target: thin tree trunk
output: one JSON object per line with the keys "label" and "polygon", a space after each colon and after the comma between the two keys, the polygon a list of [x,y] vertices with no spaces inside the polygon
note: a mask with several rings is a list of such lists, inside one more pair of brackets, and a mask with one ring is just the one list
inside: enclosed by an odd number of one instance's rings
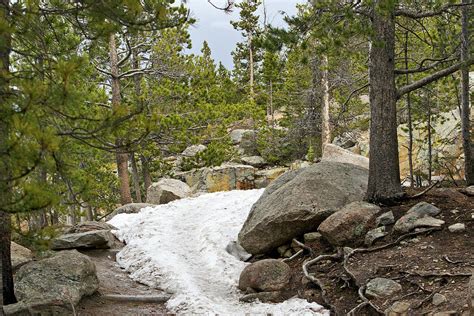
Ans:
{"label": "thin tree trunk", "polygon": [[428,136],[427,134],[428,140],[428,184],[431,185],[432,179],[432,136],[431,115],[431,108],[430,99],[430,95],[428,92],[427,97],[427,129]]}
{"label": "thin tree trunk", "polygon": [[[410,186],[414,188],[413,165],[413,131],[412,116],[411,97],[410,93],[407,93],[406,98],[407,105],[408,123],[408,152],[409,172]],[[405,34],[405,45],[404,50],[405,56],[405,67],[407,70],[409,65],[408,62],[408,30]],[[409,75],[407,72],[406,76],[406,80],[407,86],[409,83]]]}
{"label": "thin tree trunk", "polygon": [[93,209],[91,205],[87,205],[86,210],[86,217],[88,221],[93,221],[94,219],[94,214]]}
{"label": "thin tree trunk", "polygon": [[136,202],[141,203],[142,201],[142,197],[141,193],[139,177],[138,170],[135,157],[135,153],[133,151],[130,155],[130,158],[132,170],[132,178],[134,186],[135,194],[136,198]]}
{"label": "thin tree trunk", "polygon": [[[8,146],[7,141],[9,133],[9,120],[10,110],[7,104],[8,93],[10,89],[9,84],[10,68],[11,34],[8,27],[4,27],[0,29],[0,117],[2,121],[0,125],[0,153],[4,152],[8,150]],[[14,291],[13,272],[11,261],[11,215],[4,211],[0,211],[0,260],[2,268],[2,283],[3,305],[13,304],[17,302]],[[8,179],[11,175],[8,157],[2,156],[0,160],[0,178],[6,179],[0,182],[0,207],[2,208],[10,203],[10,187],[11,183]],[[0,0],[0,20],[5,21],[9,20],[10,5],[9,0]]]}
{"label": "thin tree trunk", "polygon": [[[147,158],[143,155],[140,155],[140,158],[142,166],[142,170],[144,182],[145,193],[146,195],[147,190],[151,185],[152,184],[152,180],[150,171],[149,166],[149,162]],[[146,196],[145,199],[146,201]]]}
{"label": "thin tree trunk", "polygon": [[323,91],[322,116],[321,132],[322,144],[322,152],[325,145],[331,142],[330,123],[330,112],[329,89],[328,66],[328,60],[327,56],[323,56],[322,59],[321,69],[322,73],[322,87]]}
{"label": "thin tree trunk", "polygon": [[[116,157],[117,169],[120,185],[121,204],[127,204],[132,202],[128,170],[128,153],[123,147],[122,141],[120,139],[116,139]],[[113,111],[117,111],[120,106],[121,101],[120,90],[120,85],[118,63],[118,58],[115,39],[115,35],[111,33],[109,41],[110,67],[112,78],[111,76],[112,88],[112,107]]]}
{"label": "thin tree trunk", "polygon": [[[469,66],[466,65],[461,68],[461,104],[462,113],[461,118],[462,132],[463,146],[465,161],[465,177],[467,185],[474,185],[474,163],[470,132],[470,111],[469,88]],[[461,25],[462,29],[461,36],[462,43],[461,48],[461,61],[464,62],[469,59],[469,14],[472,6],[464,5],[462,8],[462,20]],[[467,4],[472,2],[472,0],[463,0],[462,3]]]}
{"label": "thin tree trunk", "polygon": [[250,98],[253,100],[255,96],[254,93],[254,70],[253,53],[252,34],[249,34],[248,38],[249,52],[249,72],[250,80],[249,84],[250,92]]}
{"label": "thin tree trunk", "polygon": [[402,193],[400,180],[397,129],[396,108],[397,93],[395,83],[394,65],[395,53],[395,25],[394,8],[386,7],[395,5],[385,0],[375,0],[371,18],[373,37],[370,48],[369,57],[370,106],[371,110],[369,179],[368,184],[367,201],[387,201],[399,197]]}

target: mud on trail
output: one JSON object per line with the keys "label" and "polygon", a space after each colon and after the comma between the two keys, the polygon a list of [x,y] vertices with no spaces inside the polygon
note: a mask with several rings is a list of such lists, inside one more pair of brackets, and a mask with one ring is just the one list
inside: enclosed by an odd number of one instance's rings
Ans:
{"label": "mud on trail", "polygon": [[103,295],[108,294],[131,295],[160,295],[164,292],[149,287],[133,281],[125,271],[119,267],[115,260],[116,250],[89,250],[91,251],[80,251],[89,256],[94,263],[96,267],[100,285],[98,292],[92,296],[83,298],[76,309],[76,314],[80,316],[94,316],[99,315],[104,316],[127,315],[166,315],[170,314],[163,303],[127,302],[122,302],[112,301],[104,298]]}
{"label": "mud on trail", "polygon": [[[299,257],[288,262],[293,271],[291,293],[332,309],[332,314],[345,315],[352,310],[354,315],[380,315],[396,302],[401,302],[410,307],[407,315],[430,315],[440,312],[449,312],[449,315],[469,316],[468,287],[470,276],[474,270],[474,198],[465,195],[454,189],[434,189],[419,198],[403,201],[398,205],[382,208],[382,212],[392,211],[397,220],[410,208],[419,202],[424,201],[435,205],[443,211],[436,217],[446,222],[440,230],[428,230],[408,236],[402,240],[384,249],[373,251],[357,251],[347,258],[348,249],[336,259],[323,260],[310,267],[309,272],[317,278],[324,291],[304,276],[302,266],[305,261],[323,254],[333,254],[338,252],[329,245],[323,242],[308,244],[315,253],[311,256]],[[403,291],[387,299],[372,299],[365,302],[364,287],[368,281],[377,277],[391,279],[402,285]],[[371,248],[375,249],[395,242],[401,236],[390,234],[374,243]],[[464,232],[453,233],[448,230],[448,226],[457,223],[463,223],[467,226]],[[435,293],[445,296],[445,301],[438,305],[432,304]],[[390,233],[393,225],[386,227]]]}

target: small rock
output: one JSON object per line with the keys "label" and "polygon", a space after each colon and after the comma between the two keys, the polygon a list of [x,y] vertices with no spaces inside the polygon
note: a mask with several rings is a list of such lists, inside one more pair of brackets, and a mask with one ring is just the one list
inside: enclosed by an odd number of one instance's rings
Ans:
{"label": "small rock", "polygon": [[[12,268],[15,270],[19,268],[21,266],[33,260],[33,254],[31,250],[20,245],[14,242],[11,242],[11,258]],[[2,266],[0,262],[0,270]]]}
{"label": "small rock", "polygon": [[259,291],[276,291],[281,290],[288,286],[291,275],[291,269],[287,264],[279,260],[273,259],[265,259],[253,263],[244,268],[239,279],[238,289],[245,290],[249,287]]}
{"label": "small rock", "polygon": [[390,307],[385,311],[385,315],[388,316],[407,316],[409,315],[410,307],[411,306],[409,302],[402,301],[398,301],[394,303],[393,303],[391,307]]}
{"label": "small rock", "polygon": [[183,151],[181,155],[187,157],[193,157],[197,155],[199,153],[207,149],[208,148],[204,145],[201,144],[197,145],[192,145],[188,147]]}
{"label": "small rock", "polygon": [[377,216],[376,222],[376,226],[381,226],[390,225],[394,223],[395,223],[395,221],[394,216],[392,211],[390,211],[385,213],[384,213],[378,217]]}
{"label": "small rock", "polygon": [[433,305],[437,306],[442,304],[446,302],[447,300],[445,296],[441,294],[437,293],[433,295],[432,301]]}
{"label": "small rock", "polygon": [[454,214],[458,214],[459,212],[459,210],[455,209],[451,210],[451,213]]}
{"label": "small rock", "polygon": [[261,302],[268,302],[277,303],[282,300],[281,299],[281,293],[277,291],[265,291],[267,292],[263,292],[253,293],[245,295],[239,299],[239,301],[248,303],[251,302],[258,300]]}
{"label": "small rock", "polygon": [[442,220],[434,218],[430,216],[427,216],[416,220],[414,223],[414,227],[440,227],[446,223]]}
{"label": "small rock", "polygon": [[320,241],[322,237],[322,235],[318,232],[310,232],[312,233],[308,233],[304,234],[304,242],[306,243]]}
{"label": "small rock", "polygon": [[288,249],[283,255],[283,257],[288,258],[290,258],[293,254],[292,250],[290,249]]}
{"label": "small rock", "polygon": [[260,168],[266,165],[266,161],[260,156],[250,156],[246,157],[242,157],[241,160],[244,164],[252,166],[258,168]]}
{"label": "small rock", "polygon": [[408,240],[412,243],[419,243],[420,241],[420,239],[416,238],[412,238],[414,239]]}
{"label": "small rock", "polygon": [[392,296],[402,290],[402,286],[398,283],[390,279],[380,278],[375,278],[367,283],[366,295],[372,297],[383,298]]}
{"label": "small rock", "polygon": [[285,244],[286,245],[283,245],[277,248],[277,251],[280,256],[283,257],[286,251],[290,248],[289,245]]}
{"label": "small rock", "polygon": [[410,208],[407,212],[407,214],[412,214],[416,213],[419,217],[428,216],[434,216],[438,215],[441,211],[439,208],[429,203],[425,202],[421,202]]}
{"label": "small rock", "polygon": [[385,228],[384,226],[373,229],[371,230],[366,234],[365,239],[365,244],[366,246],[370,246],[372,245],[374,241],[387,235],[389,233],[386,233]]}
{"label": "small rock", "polygon": [[455,223],[457,224],[450,225],[448,228],[449,231],[453,233],[456,233],[465,231],[466,228],[464,223]]}
{"label": "small rock", "polygon": [[106,219],[104,220],[108,221],[112,219],[115,216],[119,214],[126,213],[124,214],[138,213],[144,208],[148,207],[152,207],[156,205],[148,203],[130,203],[119,207],[114,210],[111,214],[107,215]]}
{"label": "small rock", "polygon": [[235,241],[231,241],[226,247],[226,251],[233,256],[242,261],[246,261],[252,257],[252,255],[248,253]]}
{"label": "small rock", "polygon": [[466,188],[465,187],[465,192],[467,195],[474,196],[474,185],[472,185],[470,186]]}

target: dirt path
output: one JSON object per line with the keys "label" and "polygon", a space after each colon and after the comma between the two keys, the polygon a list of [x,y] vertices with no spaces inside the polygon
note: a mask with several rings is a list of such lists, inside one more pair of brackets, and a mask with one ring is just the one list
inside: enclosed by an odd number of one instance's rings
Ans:
{"label": "dirt path", "polygon": [[150,303],[121,302],[111,301],[103,298],[101,294],[139,295],[157,295],[162,294],[162,292],[138,283],[129,278],[128,274],[117,265],[115,261],[116,250],[93,250],[81,252],[90,257],[96,265],[100,286],[98,292],[92,296],[82,300],[76,309],[77,315],[83,316],[88,315],[98,315],[102,316],[111,315],[165,315],[169,314],[164,304]]}

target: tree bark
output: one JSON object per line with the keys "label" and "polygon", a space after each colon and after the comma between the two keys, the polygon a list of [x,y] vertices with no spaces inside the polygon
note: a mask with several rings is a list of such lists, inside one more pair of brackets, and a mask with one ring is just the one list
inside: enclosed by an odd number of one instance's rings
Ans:
{"label": "tree bark", "polygon": [[394,63],[395,53],[395,21],[393,4],[388,0],[375,0],[371,16],[371,21],[373,33],[369,55],[369,75],[370,89],[369,93],[371,113],[370,136],[370,156],[368,189],[366,198],[370,201],[377,202],[388,201],[398,197],[402,194],[400,179],[397,131],[396,108],[397,92],[395,84]]}
{"label": "tree bark", "polygon": [[148,157],[147,159],[144,155],[140,155],[140,159],[142,164],[142,170],[144,182],[145,199],[146,201],[146,195],[147,189],[151,186],[152,182],[151,174],[149,168],[149,164]]}
{"label": "tree bark", "polygon": [[[120,185],[120,190],[121,204],[127,204],[132,202],[128,169],[128,152],[122,148],[122,142],[118,137],[116,140],[116,157],[117,169]],[[109,41],[110,69],[112,75],[111,79],[112,87],[112,110],[117,111],[120,106],[121,101],[119,72],[118,65],[118,57],[115,39],[115,35],[111,33]]]}
{"label": "tree bark", "polygon": [[140,203],[142,202],[142,198],[140,184],[138,170],[134,152],[130,153],[130,158],[132,170],[132,177],[134,188],[136,200],[136,202]]}
{"label": "tree bark", "polygon": [[[2,283],[3,305],[13,304],[17,302],[14,291],[13,272],[11,261],[11,215],[2,208],[10,203],[10,181],[8,180],[11,176],[11,171],[8,159],[10,157],[1,157],[0,162],[0,178],[5,179],[0,181],[0,220],[0,260],[2,267]],[[12,37],[9,28],[5,27],[0,30],[0,128],[0,153],[6,152],[8,149],[9,122],[10,110],[7,102],[9,90],[10,63],[11,41]],[[9,21],[10,5],[9,0],[0,0],[0,19],[4,21]]]}
{"label": "tree bark", "polygon": [[[461,117],[462,135],[465,164],[464,164],[466,184],[469,185],[474,185],[474,168],[473,153],[470,132],[470,113],[469,78],[469,67],[465,63],[461,70],[461,105],[462,113]],[[469,58],[469,14],[472,7],[465,5],[462,8],[461,29],[462,27],[461,36],[461,62],[466,62]],[[463,0],[462,4],[467,4],[471,2],[471,0]]]}
{"label": "tree bark", "polygon": [[432,134],[431,117],[432,115],[431,110],[430,95],[431,94],[427,93],[427,127],[428,147],[428,185],[431,185],[432,179]]}
{"label": "tree bark", "polygon": [[329,89],[328,66],[328,60],[327,56],[323,56],[322,59],[322,79],[321,77],[322,83],[321,85],[323,90],[322,117],[321,131],[322,145],[322,152],[325,145],[331,142],[330,121],[330,108]]}
{"label": "tree bark", "polygon": [[[407,121],[408,127],[408,153],[409,171],[410,187],[414,187],[413,164],[413,133],[412,114],[411,97],[410,93],[407,93],[406,96],[407,107],[408,123]],[[408,30],[405,34],[405,44],[404,51],[405,63],[405,67],[407,70],[409,65],[408,62],[408,38],[409,32],[408,34]],[[408,85],[410,80],[409,79],[409,75],[407,72],[406,77],[406,84]]]}
{"label": "tree bark", "polygon": [[250,80],[249,84],[250,92],[250,98],[253,100],[255,96],[254,93],[254,71],[253,52],[253,42],[252,44],[253,39],[252,34],[250,34],[248,35],[249,55],[249,74]]}

